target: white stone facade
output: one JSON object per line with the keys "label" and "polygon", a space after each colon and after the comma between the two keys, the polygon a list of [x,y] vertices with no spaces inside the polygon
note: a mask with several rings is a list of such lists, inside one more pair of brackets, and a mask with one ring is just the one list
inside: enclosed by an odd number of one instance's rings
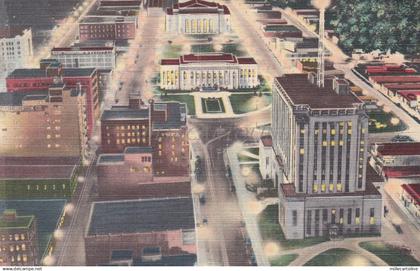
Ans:
{"label": "white stone facade", "polygon": [[171,33],[194,34],[212,34],[229,33],[231,29],[230,13],[228,7],[216,3],[199,0],[193,0],[174,5],[174,7],[167,10],[165,18],[165,28],[167,32]]}
{"label": "white stone facade", "polygon": [[[264,172],[272,177],[279,189],[279,222],[287,239],[301,239],[309,237],[333,235],[374,234],[380,233],[382,212],[382,196],[373,183],[366,180],[367,163],[368,119],[362,106],[362,102],[351,94],[347,82],[341,79],[330,80],[324,89],[317,88],[312,77],[307,78],[303,75],[295,75],[291,74],[275,80],[273,90],[272,141],[271,168],[265,165]],[[263,147],[262,154],[267,153]]]}
{"label": "white stone facade", "polygon": [[0,92],[5,90],[5,79],[9,73],[16,69],[21,68],[27,67],[30,63],[31,59],[33,55],[32,34],[31,29],[26,29],[22,31],[19,31],[19,33],[13,33],[13,30],[10,30],[10,35],[0,36]]}
{"label": "white stone facade", "polygon": [[176,90],[191,91],[206,88],[225,89],[230,90],[255,88],[259,86],[258,71],[258,66],[253,58],[239,58],[230,54],[216,54],[196,55],[192,54],[183,56],[178,59],[164,59],[161,61],[160,76],[160,87],[165,90]]}
{"label": "white stone facade", "polygon": [[114,47],[99,47],[87,48],[70,47],[66,48],[56,48],[52,49],[51,54],[51,58],[58,60],[62,64],[64,68],[96,68],[100,70],[114,70],[116,63],[116,53]]}

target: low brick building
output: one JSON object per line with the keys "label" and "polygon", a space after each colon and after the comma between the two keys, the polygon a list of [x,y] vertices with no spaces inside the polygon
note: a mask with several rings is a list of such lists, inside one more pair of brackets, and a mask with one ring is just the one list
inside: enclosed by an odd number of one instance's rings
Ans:
{"label": "low brick building", "polygon": [[193,265],[195,261],[191,262],[191,255],[194,260],[196,255],[195,224],[192,199],[188,197],[175,198],[97,202],[93,203],[85,237],[86,265],[152,265],[169,257],[181,257],[190,256],[184,261],[178,262],[177,265]]}
{"label": "low brick building", "polygon": [[101,134],[102,140],[101,149],[103,153],[123,153],[126,147],[152,147],[153,153],[153,172],[155,176],[189,176],[189,149],[186,120],[187,112],[186,105],[178,102],[155,103],[151,100],[149,104],[146,104],[137,97],[131,97],[128,106],[114,106],[109,110],[105,110],[102,116],[101,123]]}
{"label": "low brick building", "polygon": [[86,16],[79,24],[79,37],[80,41],[93,40],[121,40],[134,39],[135,35],[138,25],[137,17],[133,16],[134,17],[120,16],[119,17],[113,16]]}
{"label": "low brick building", "polygon": [[116,199],[139,198],[156,198],[176,196],[189,196],[191,193],[191,185],[189,177],[153,177],[153,151],[152,147],[127,147],[123,153],[113,154],[104,154],[100,155],[97,163],[98,189],[99,195],[101,199]]}

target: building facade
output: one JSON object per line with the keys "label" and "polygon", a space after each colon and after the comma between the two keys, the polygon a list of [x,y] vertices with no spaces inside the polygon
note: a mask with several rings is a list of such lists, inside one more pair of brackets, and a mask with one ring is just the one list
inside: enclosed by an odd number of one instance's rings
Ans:
{"label": "building facade", "polygon": [[23,216],[17,215],[15,210],[5,210],[0,220],[0,246],[1,250],[0,255],[0,266],[34,266],[39,265],[38,256],[38,242],[36,221],[34,216]]}
{"label": "building facade", "polygon": [[[195,237],[195,224],[192,200],[190,197],[140,200],[108,201],[93,203],[85,240],[86,266],[98,265],[119,264],[115,259],[117,255],[126,254],[125,264],[130,266],[134,262],[142,262],[138,265],[146,265],[151,262],[158,261],[167,256],[196,255],[197,251]],[[186,265],[187,263],[179,262],[178,265]]]}
{"label": "building facade", "polygon": [[87,138],[86,101],[85,95],[82,90],[78,89],[67,88],[63,83],[51,85],[47,91],[34,91],[23,93],[2,93],[0,101],[0,135],[2,139],[0,146],[0,156],[24,156],[28,157],[35,156],[74,156],[85,157],[86,153]]}
{"label": "building facade", "polygon": [[24,30],[8,27],[2,28],[0,25],[0,64],[1,62],[0,71],[0,92],[5,90],[6,83],[5,80],[8,74],[12,72],[15,69],[19,68],[23,68],[29,65],[33,55],[32,34],[31,29],[24,29]]}
{"label": "building facade", "polygon": [[115,68],[116,62],[116,54],[115,47],[79,47],[74,46],[70,47],[53,48],[51,51],[51,58],[58,60],[62,64],[63,68],[95,68],[99,70],[111,70]]}
{"label": "building facade", "polygon": [[401,200],[404,206],[413,216],[417,221],[420,221],[420,184],[418,183],[414,183],[410,184],[405,184],[401,185]]}
{"label": "building facade", "polygon": [[188,176],[189,172],[188,165],[189,144],[188,143],[186,120],[187,113],[185,104],[175,102],[159,103],[151,102],[147,105],[137,97],[131,97],[129,106],[114,106],[109,110],[105,110],[102,116],[101,123],[101,133],[102,141],[101,148],[103,153],[123,153],[127,147],[152,147],[153,153],[153,171],[155,176]]}
{"label": "building facade", "polygon": [[5,200],[20,200],[54,198],[64,199],[71,196],[77,184],[77,179],[80,171],[81,157],[61,156],[63,157],[51,156],[48,157],[34,156],[29,157],[25,156],[16,157],[8,156],[2,156],[0,159],[0,185],[2,188],[0,192],[0,199]]}
{"label": "building facade", "polygon": [[138,25],[137,16],[86,16],[79,24],[79,39],[81,42],[89,40],[125,40],[134,39]]}
{"label": "building facade", "polygon": [[325,88],[316,87],[314,74],[290,74],[275,79],[273,95],[272,136],[273,158],[271,162],[273,169],[269,174],[279,186],[279,221],[287,239],[297,239],[325,235],[346,235],[364,233],[380,233],[382,204],[381,195],[370,180],[366,181],[368,132],[368,118],[363,107],[363,103],[350,93],[348,81],[336,78],[327,80]]}
{"label": "building facade", "polygon": [[167,32],[183,34],[214,34],[227,33],[231,32],[230,12],[227,6],[212,2],[201,0],[192,0],[176,4],[166,10],[165,21],[165,28]]}
{"label": "building facade", "polygon": [[217,53],[210,53],[206,54],[192,54],[180,56],[179,59],[161,59],[160,82],[160,87],[165,90],[185,90],[189,91],[198,90],[205,88],[224,89],[231,90],[245,88],[255,88],[259,86],[258,71],[258,66],[256,62],[253,58],[247,58],[237,57],[231,54]]}
{"label": "building facade", "polygon": [[7,91],[12,93],[17,92],[19,93],[46,90],[58,80],[63,82],[67,88],[73,88],[80,89],[85,93],[86,105],[86,117],[88,133],[89,138],[92,134],[95,122],[99,117],[100,110],[99,105],[99,83],[97,70],[93,68],[62,68],[62,65],[56,60],[42,60],[39,69],[16,69],[6,78],[7,87]]}
{"label": "building facade", "polygon": [[176,178],[166,177],[154,177],[153,170],[154,159],[153,158],[153,147],[127,147],[123,153],[113,154],[104,154],[100,155],[97,163],[98,185],[98,192],[101,199],[116,199],[139,198],[158,198],[178,196],[189,196],[191,192],[190,178],[186,176],[185,178],[180,177]]}

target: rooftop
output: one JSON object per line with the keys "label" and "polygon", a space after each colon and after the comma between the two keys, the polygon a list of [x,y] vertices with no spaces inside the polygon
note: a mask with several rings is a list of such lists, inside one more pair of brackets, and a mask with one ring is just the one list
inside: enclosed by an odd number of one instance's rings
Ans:
{"label": "rooftop", "polygon": [[403,184],[402,187],[415,201],[417,205],[420,205],[420,183],[415,183],[417,184]]}
{"label": "rooftop", "polygon": [[119,16],[85,16],[80,23],[81,24],[87,24],[104,23],[108,23],[127,22],[131,22],[135,21],[135,18],[131,17]]}
{"label": "rooftop", "polygon": [[388,155],[420,155],[420,142],[396,142],[394,143],[382,143],[376,144],[377,152],[381,155],[383,156]]}
{"label": "rooftop", "polygon": [[144,120],[149,118],[149,109],[128,109],[128,107],[123,107],[125,108],[111,108],[110,110],[106,110],[103,112],[101,120],[129,120],[127,119],[134,120]]}
{"label": "rooftop", "polygon": [[197,256],[194,254],[184,254],[180,255],[176,255],[162,256],[161,260],[155,261],[148,261],[144,262],[139,259],[140,260],[135,260],[133,264],[135,266],[194,266],[197,261]]}
{"label": "rooftop", "polygon": [[408,75],[404,75],[406,76],[373,76],[369,77],[370,79],[371,80],[375,82],[380,84],[391,83],[416,83],[420,82],[420,75],[412,75],[414,76]]}
{"label": "rooftop", "polygon": [[163,130],[166,129],[178,129],[186,124],[187,113],[187,109],[186,104],[177,102],[167,102],[165,103],[155,103],[155,110],[157,110],[159,106],[160,105],[164,105],[166,108],[167,112],[166,116],[167,116],[166,120],[154,120],[153,123],[153,129]]}
{"label": "rooftop", "polygon": [[129,154],[144,153],[150,153],[154,150],[153,149],[152,147],[127,147],[124,152],[125,153]]}
{"label": "rooftop", "polygon": [[159,232],[168,230],[191,229],[195,228],[194,214],[192,200],[189,196],[184,198],[170,198],[160,199],[138,200],[113,201],[99,202],[93,203],[90,221],[88,228],[88,236],[97,235],[102,235],[128,233]]}
{"label": "rooftop", "polygon": [[6,39],[10,38],[14,38],[17,36],[22,36],[27,28],[23,27],[1,27],[0,25],[0,39],[6,38]]}
{"label": "rooftop", "polygon": [[325,79],[325,88],[319,88],[316,84],[312,84],[308,79],[308,75],[304,74],[285,74],[284,76],[275,78],[276,83],[280,84],[287,95],[295,105],[308,105],[312,108],[316,109],[323,108],[353,108],[355,104],[361,104],[362,102],[356,96],[351,93],[344,95],[340,95],[335,92],[332,87],[332,79]]}
{"label": "rooftop", "polygon": [[27,179],[35,180],[58,179],[71,179],[76,169],[76,165],[32,165],[0,165],[0,180],[20,180]]}
{"label": "rooftop", "polygon": [[298,28],[293,25],[275,24],[269,24],[265,26],[264,27],[264,31],[267,32],[295,32],[299,33],[301,32]]}
{"label": "rooftop", "polygon": [[[47,77],[46,75],[46,71],[42,69],[38,68],[36,69],[16,69],[6,78],[11,79],[24,78],[43,77]],[[63,77],[81,77],[90,76],[96,71],[95,68],[64,68],[62,69],[63,73]]]}
{"label": "rooftop", "polygon": [[104,164],[108,164],[119,163],[124,162],[124,154],[101,154],[98,158],[97,165]]}
{"label": "rooftop", "polygon": [[161,59],[161,65],[171,65],[190,64],[194,63],[213,62],[229,63],[250,64],[257,64],[254,58],[246,57],[236,57],[235,55],[227,53],[204,53],[200,54],[189,54],[180,56],[178,59]]}
{"label": "rooftop", "polygon": [[29,165],[33,166],[38,165],[47,165],[51,166],[56,165],[69,165],[73,166],[79,164],[80,162],[80,158],[75,156],[74,157],[70,156],[64,157],[22,157],[14,157],[0,156],[0,164],[1,166],[12,165],[20,165],[18,166],[24,165]]}
{"label": "rooftop", "polygon": [[399,167],[383,167],[382,170],[387,177],[390,178],[401,178],[416,177],[420,177],[420,167],[418,166],[403,166]]}
{"label": "rooftop", "polygon": [[272,136],[270,135],[265,135],[267,136],[262,136],[260,139],[262,143],[265,147],[271,147],[272,145]]}
{"label": "rooftop", "polygon": [[[0,217],[0,230],[14,228],[28,228],[31,226],[33,219],[34,221],[34,216],[16,216],[16,211],[14,210],[5,210],[3,214],[4,215]],[[9,218],[4,217],[10,215],[15,216],[15,217],[11,219]],[[14,214],[10,213],[14,211]]]}

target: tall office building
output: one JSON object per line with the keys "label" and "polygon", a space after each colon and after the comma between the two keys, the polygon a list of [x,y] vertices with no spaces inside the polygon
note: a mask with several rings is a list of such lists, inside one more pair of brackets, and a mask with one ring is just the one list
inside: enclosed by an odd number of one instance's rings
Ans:
{"label": "tall office building", "polygon": [[325,87],[320,88],[316,84],[316,74],[289,74],[275,79],[273,95],[272,130],[272,159],[268,177],[272,177],[279,189],[279,221],[287,239],[296,239],[325,235],[342,235],[367,232],[372,233],[380,232],[382,203],[381,195],[375,187],[371,179],[367,179],[367,164],[368,120],[362,102],[349,91],[349,83],[345,80],[336,78],[325,81]]}

